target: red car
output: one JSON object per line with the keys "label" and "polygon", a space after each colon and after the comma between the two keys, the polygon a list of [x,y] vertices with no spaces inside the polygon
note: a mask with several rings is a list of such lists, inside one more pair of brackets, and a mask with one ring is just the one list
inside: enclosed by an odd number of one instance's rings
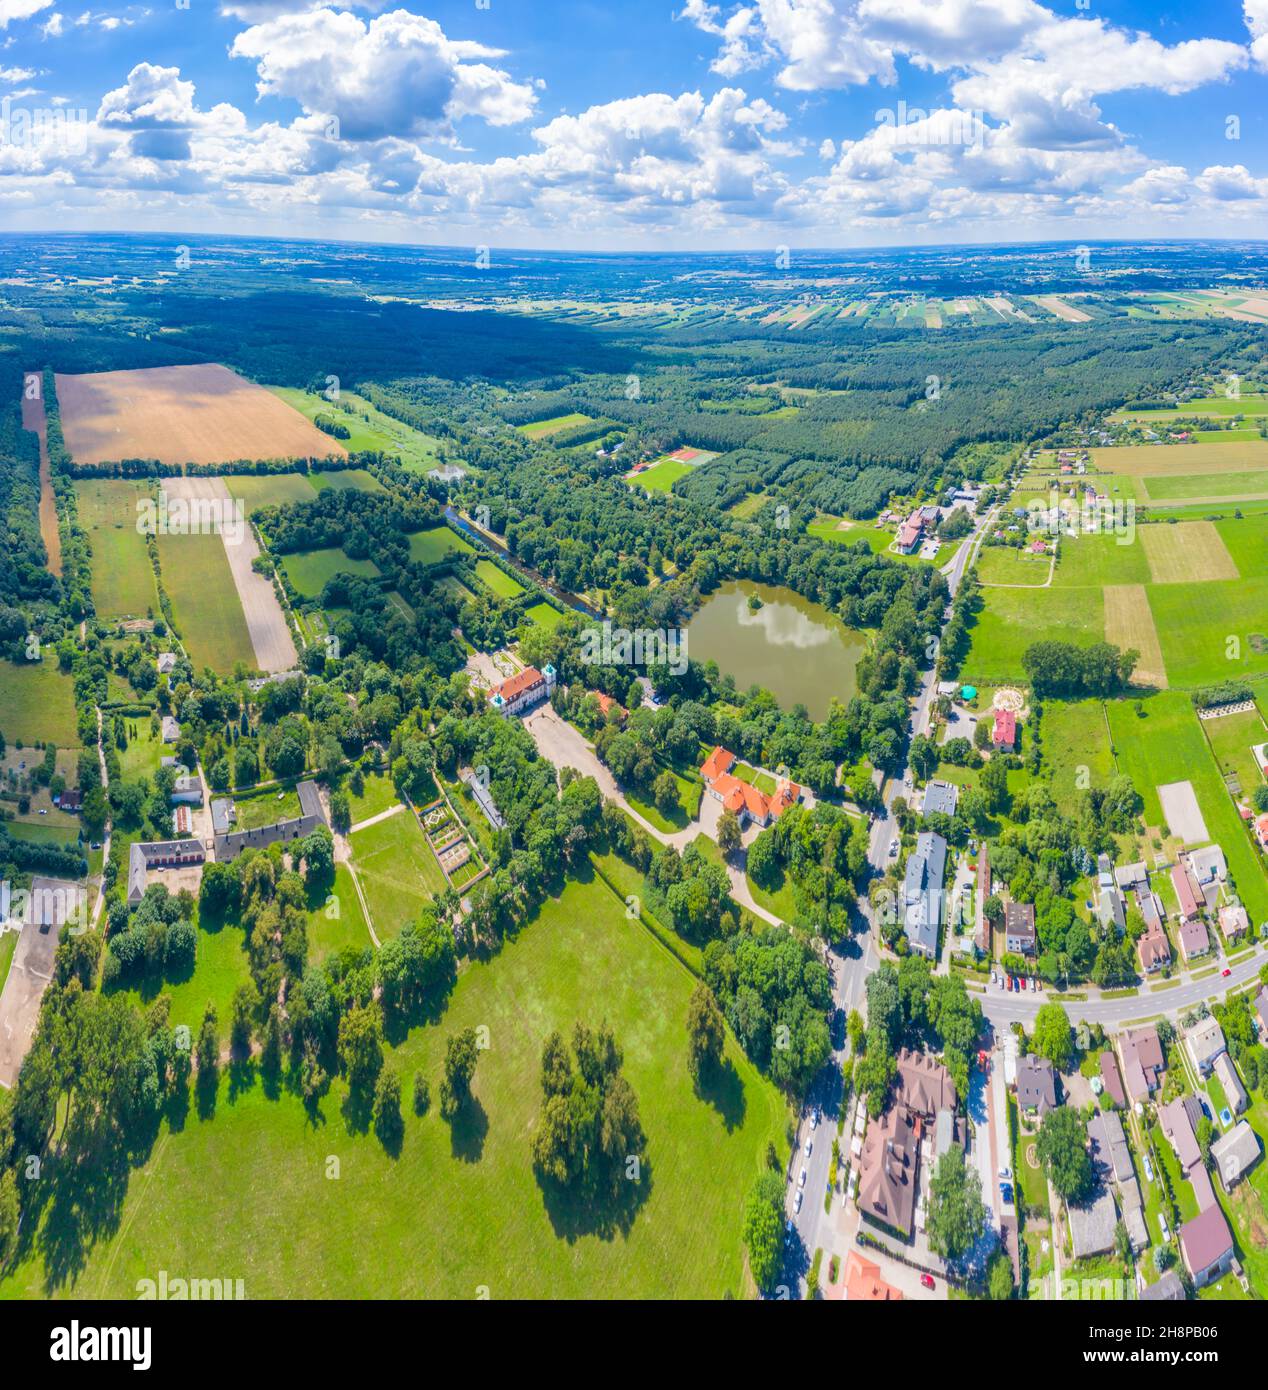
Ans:
{"label": "red car", "polygon": [[925,1273],[920,1276],[920,1282],[923,1287],[931,1291],[935,1289],[935,1281],[929,1274]]}
{"label": "red car", "polygon": [[1226,967],[1221,973],[1221,977],[1227,977],[1231,975],[1231,969]]}

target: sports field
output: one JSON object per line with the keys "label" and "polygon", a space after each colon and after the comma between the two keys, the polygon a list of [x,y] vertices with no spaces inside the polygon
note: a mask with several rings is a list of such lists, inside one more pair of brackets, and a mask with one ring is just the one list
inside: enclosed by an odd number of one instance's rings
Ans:
{"label": "sports field", "polygon": [[78,742],[72,677],[59,671],[55,657],[51,654],[40,662],[15,664],[0,659],[0,727],[10,748],[18,741],[28,745],[38,742],[53,742],[60,748],[76,747]]}
{"label": "sports field", "polygon": [[130,480],[84,479],[75,484],[79,520],[87,534],[92,549],[91,584],[97,615],[102,618],[143,617],[159,608],[154,577],[144,534],[138,529],[138,503],[149,497],[150,483]]}
{"label": "sports field", "polygon": [[407,809],[349,835],[355,869],[365,895],[375,933],[381,942],[395,936],[407,922],[415,919],[423,907],[447,887],[445,878],[414,813]]}
{"label": "sports field", "polygon": [[441,525],[416,532],[408,536],[411,562],[428,566],[437,563],[453,553],[473,553],[473,548],[469,542],[445,525]]}
{"label": "sports field", "polygon": [[665,456],[636,474],[626,475],[626,481],[652,492],[669,492],[676,481],[692,471],[694,465]]}
{"label": "sports field", "polygon": [[88,464],[131,458],[154,459],[165,465],[230,462],[239,459],[343,456],[346,450],[273,394],[217,363],[55,376],[56,390],[66,444],[76,464]]}
{"label": "sports field", "polygon": [[580,425],[590,423],[591,417],[582,413],[574,412],[568,414],[517,426],[518,431],[530,438],[541,438]]}
{"label": "sports field", "polygon": [[256,667],[255,653],[221,535],[213,533],[182,535],[160,534],[158,544],[162,582],[172,602],[179,633],[196,670],[207,665],[220,672],[231,672],[240,660],[249,670]]}
{"label": "sports field", "polygon": [[525,592],[523,586],[492,561],[481,558],[476,564],[476,574],[480,581],[496,596],[502,598],[514,598]]}
{"label": "sports field", "polygon": [[296,591],[305,597],[316,597],[320,595],[327,581],[339,572],[376,579],[381,572],[371,559],[352,560],[341,548],[331,547],[284,556],[282,566]]}
{"label": "sports field", "polygon": [[[319,1105],[315,1122],[290,1090],[271,1102],[257,1083],[233,1093],[226,1078],[214,1119],[191,1113],[180,1133],[162,1133],[145,1168],[132,1173],[119,1222],[88,1247],[59,1291],[80,1296],[135,1297],[137,1281],[158,1270],[221,1271],[244,1280],[246,1297],[357,1297],[370,1288],[383,1297],[475,1297],[482,1285],[492,1298],[717,1298],[745,1295],[741,1233],[745,1199],[772,1142],[782,1163],[787,1155],[785,1102],[728,1040],[726,1084],[710,1095],[696,1096],[687,1066],[684,1023],[694,980],[602,884],[571,884],[495,956],[464,971],[442,1016],[386,1052],[386,1065],[404,1082],[405,1136],[399,1158],[388,1157],[374,1134],[349,1131],[341,1082]],[[540,1056],[549,1031],[569,1033],[577,1020],[613,1027],[647,1138],[644,1203],[626,1214],[548,1199],[534,1177],[529,1146],[540,1103]],[[480,1024],[490,1031],[472,1086],[476,1103],[452,1129],[435,1106],[447,1036]],[[43,1257],[65,1247],[61,1228],[0,1283],[0,1297],[50,1293]],[[413,1076],[420,1071],[431,1085],[432,1110],[420,1119],[408,1108]],[[331,1155],[339,1160],[339,1181],[329,1179]],[[287,1233],[285,1239],[260,1239],[265,1229]]]}

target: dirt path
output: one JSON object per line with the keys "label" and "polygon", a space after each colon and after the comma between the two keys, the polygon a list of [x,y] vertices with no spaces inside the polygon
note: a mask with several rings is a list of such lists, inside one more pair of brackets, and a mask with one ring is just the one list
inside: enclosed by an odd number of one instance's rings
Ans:
{"label": "dirt path", "polygon": [[406,810],[405,804],[398,802],[393,806],[362,821],[350,826],[348,833],[352,833],[374,825],[382,821],[392,817]]}
{"label": "dirt path", "polygon": [[43,398],[29,400],[24,397],[21,406],[23,429],[37,433],[39,444],[39,469],[40,487],[39,520],[41,534],[48,556],[48,569],[60,579],[63,569],[60,536],[47,442],[46,413]]}
{"label": "dirt path", "polygon": [[[258,668],[267,673],[290,670],[298,664],[298,656],[290,630],[271,581],[251,568],[260,551],[254,535],[243,514],[240,524],[219,528],[226,555],[242,607]],[[210,500],[231,507],[233,503],[223,477],[171,477],[163,480],[162,486],[169,499]]]}

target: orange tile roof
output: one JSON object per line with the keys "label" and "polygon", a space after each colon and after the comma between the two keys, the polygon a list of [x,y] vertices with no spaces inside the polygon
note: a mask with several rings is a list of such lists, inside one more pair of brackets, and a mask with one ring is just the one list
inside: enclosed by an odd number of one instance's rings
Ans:
{"label": "orange tile roof", "polygon": [[858,1301],[901,1301],[904,1297],[903,1293],[882,1278],[879,1265],[865,1258],[855,1250],[851,1250],[846,1261],[844,1282],[846,1299]]}
{"label": "orange tile roof", "polygon": [[735,760],[735,756],[720,745],[714,747],[701,768],[701,777],[707,782],[712,782],[721,775],[728,773]]}
{"label": "orange tile roof", "polygon": [[508,703],[527,690],[544,680],[543,674],[534,667],[527,667],[497,687],[492,693],[500,696]]}

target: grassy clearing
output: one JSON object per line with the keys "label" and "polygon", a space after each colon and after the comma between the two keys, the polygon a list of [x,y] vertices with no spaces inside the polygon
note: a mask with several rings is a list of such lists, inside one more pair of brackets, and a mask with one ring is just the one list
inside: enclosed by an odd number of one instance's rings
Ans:
{"label": "grassy clearing", "polygon": [[667,816],[651,802],[628,790],[626,796],[631,806],[646,820],[663,833],[671,833],[681,830],[698,817],[700,804],[703,793],[703,785],[698,778],[693,779],[671,769],[678,787],[678,806]]}
{"label": "grassy clearing", "polygon": [[452,553],[473,553],[473,548],[468,542],[446,526],[442,525],[410,534],[409,541],[411,562],[428,566],[438,563]]}
{"label": "grassy clearing", "polygon": [[350,453],[377,451],[397,455],[406,468],[421,471],[436,465],[438,440],[384,413],[356,393],[341,390],[339,403],[329,402],[322,396],[291,388],[270,387],[271,390],[312,421],[319,414],[331,417],[349,429],[349,439],[339,441]]}
{"label": "grassy clearing", "polygon": [[1187,521],[1174,524],[1161,524],[1142,527],[1139,533],[1149,564],[1152,580],[1159,584],[1225,580],[1239,578],[1238,570],[1213,522],[1204,521]]}
{"label": "grassy clearing", "polygon": [[482,559],[476,562],[476,574],[480,581],[498,598],[514,598],[525,592],[524,587],[491,560]]}
{"label": "grassy clearing", "polygon": [[174,1026],[185,1025],[196,1035],[209,1002],[215,1006],[222,1030],[226,1030],[232,1015],[232,998],[238,987],[250,980],[250,969],[244,946],[244,932],[235,923],[229,923],[214,931],[198,930],[194,972],[187,980],[173,983],[155,977],[124,991],[141,1006],[147,1005],[161,993],[171,997],[171,1021]]}
{"label": "grassy clearing", "polygon": [[1098,587],[1109,584],[1131,584],[1148,582],[1151,576],[1139,529],[1132,543],[1120,544],[1117,536],[1101,534],[1062,539],[1053,581],[1054,587]]}
{"label": "grassy clearing", "polygon": [[385,491],[381,483],[370,473],[363,469],[348,469],[317,472],[310,475],[311,485],[319,492],[329,489],[340,490],[352,490],[364,492],[381,492]]}
{"label": "grassy clearing", "polygon": [[555,630],[564,620],[565,615],[548,602],[542,601],[528,607],[525,611],[524,616],[529,622],[549,630]]}
{"label": "grassy clearing", "polygon": [[103,618],[142,617],[157,610],[158,602],[154,576],[144,536],[137,528],[138,503],[149,497],[150,485],[143,481],[95,479],[75,483],[78,514],[92,547],[91,584],[96,613]]}
{"label": "grassy clearing", "polygon": [[19,934],[16,930],[0,932],[0,990],[2,992],[16,948]]}
{"label": "grassy clearing", "polygon": [[1249,797],[1254,788],[1264,780],[1252,750],[1253,745],[1268,741],[1268,728],[1257,709],[1200,722],[1222,774],[1229,779],[1234,779],[1242,795]]}
{"label": "grassy clearing", "polygon": [[1262,573],[1268,548],[1268,515],[1260,515],[1228,518],[1215,523],[1215,528],[1225,548],[1232,558],[1240,575],[1251,576]]}
{"label": "grassy clearing", "polygon": [[235,797],[236,829],[253,829],[274,824],[282,820],[298,818],[300,814],[300,802],[292,786],[281,789],[270,789],[253,796]]}
{"label": "grassy clearing", "polygon": [[1151,585],[1147,591],[1171,685],[1189,688],[1268,673],[1268,616],[1268,575],[1251,578],[1186,584]]}
{"label": "grassy clearing", "polygon": [[381,942],[396,935],[406,923],[416,918],[424,907],[448,885],[415,815],[406,811],[351,834],[349,838],[355,865],[376,934]]}
{"label": "grassy clearing", "polygon": [[1146,489],[1146,501],[1218,499],[1268,495],[1268,469],[1212,474],[1146,476],[1141,479]]}
{"label": "grassy clearing", "polygon": [[1064,701],[1050,700],[1043,705],[1042,724],[1044,768],[1049,777],[1053,796],[1061,808],[1068,813],[1073,812],[1082,781],[1096,787],[1106,787],[1115,772],[1104,708],[1100,701]]}
{"label": "grassy clearing", "polygon": [[300,473],[278,473],[259,475],[226,475],[224,481],[232,497],[242,502],[248,516],[255,510],[263,507],[312,501],[315,493],[307,475]]}
{"label": "grassy clearing", "polygon": [[[271,1102],[256,1083],[234,1095],[226,1080],[214,1119],[189,1117],[182,1132],[162,1137],[146,1167],[132,1175],[117,1230],[91,1246],[64,1293],[128,1298],[155,1270],[224,1270],[244,1278],[247,1297],[425,1297],[470,1298],[484,1285],[494,1298],[718,1298],[746,1293],[741,1241],[744,1201],[771,1142],[786,1157],[787,1105],[728,1041],[728,1078],[717,1093],[699,1097],[688,1074],[684,1026],[693,979],[598,881],[572,884],[494,958],[465,970],[440,1022],[418,1029],[386,1058],[409,1094],[413,1075],[422,1072],[436,1097],[447,1036],[468,1026],[487,1026],[492,1046],[482,1052],[473,1090],[477,1102],[453,1129],[433,1109],[421,1119],[407,1111],[402,1153],[391,1159],[373,1135],[349,1132],[340,1085],[324,1100],[315,1123],[290,1092]],[[647,1197],[631,1220],[546,1197],[535,1178],[528,1149],[540,1102],[540,1054],[551,1029],[569,1033],[577,1020],[609,1023],[620,1043],[646,1135]],[[37,1296],[47,1292],[41,1244],[0,1287],[0,1294]],[[339,1159],[339,1181],[327,1178],[331,1155]],[[266,1230],[286,1231],[286,1239],[259,1239]]]}
{"label": "grassy clearing", "polygon": [[1023,652],[1040,637],[1087,646],[1104,639],[1104,609],[1101,591],[1091,588],[1051,588],[1039,590],[997,589],[988,591],[972,632],[972,644],[962,670],[967,682],[980,685],[1024,678]]}
{"label": "grassy clearing", "polygon": [[352,824],[356,824],[381,813],[399,802],[397,791],[390,777],[385,774],[373,772],[363,774],[363,788],[360,796],[356,796],[347,787]]}
{"label": "grassy clearing", "polygon": [[283,561],[283,568],[291,583],[302,596],[310,598],[319,597],[328,581],[340,572],[372,578],[379,577],[380,571],[371,559],[350,559],[341,548],[331,547],[287,555]]}
{"label": "grassy clearing", "polygon": [[1159,827],[1164,821],[1156,787],[1185,779],[1191,782],[1209,834],[1224,849],[1231,876],[1253,922],[1268,920],[1268,877],[1231,800],[1189,699],[1180,692],[1165,692],[1143,701],[1143,717],[1136,714],[1132,704],[1118,700],[1107,705],[1118,767],[1130,777],[1143,798],[1145,823]]}
{"label": "grassy clearing", "polygon": [[310,961],[319,961],[347,947],[363,948],[373,946],[361,905],[349,870],[345,864],[337,864],[335,870],[334,880],[327,897],[311,900],[307,928]]}
{"label": "grassy clearing", "polygon": [[591,423],[591,417],[580,412],[573,412],[568,414],[517,426],[517,430],[529,438],[538,439],[576,426]]}
{"label": "grassy clearing", "polygon": [[217,671],[231,672],[239,661],[249,669],[255,669],[255,654],[222,540],[218,534],[159,535],[158,542],[162,580],[172,603],[181,638],[196,670],[208,665]]}
{"label": "grassy clearing", "polygon": [[1010,547],[984,547],[977,561],[977,577],[984,585],[1016,585],[1042,588],[1047,582],[1052,561],[1049,555],[1035,555]]}
{"label": "grassy clearing", "polygon": [[26,744],[54,742],[59,748],[77,746],[77,731],[72,678],[59,670],[55,659],[50,658],[37,662],[17,664],[0,660],[0,727],[10,747],[19,742]]}

